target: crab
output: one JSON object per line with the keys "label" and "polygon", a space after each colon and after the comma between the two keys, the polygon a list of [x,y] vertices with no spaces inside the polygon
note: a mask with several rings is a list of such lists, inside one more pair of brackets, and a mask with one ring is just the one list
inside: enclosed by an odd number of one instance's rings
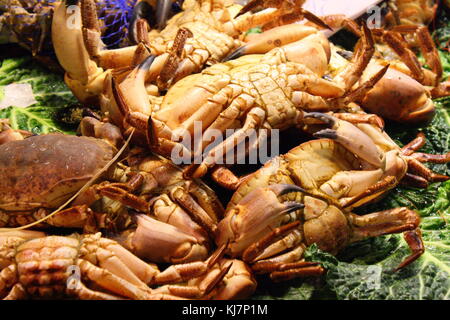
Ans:
{"label": "crab", "polygon": [[[94,0],[81,0],[74,3],[80,5],[77,10],[63,2],[56,8],[52,26],[52,38],[57,57],[66,72],[65,81],[79,100],[84,103],[99,102],[103,93],[110,85],[112,71],[119,69],[122,73],[133,67],[151,54],[157,57],[148,76],[148,83],[157,84],[159,89],[165,89],[186,75],[200,71],[205,65],[217,63],[243,43],[240,39],[248,29],[289,14],[294,14],[319,21],[315,16],[297,6],[302,4],[303,0],[281,1],[272,1],[273,7],[254,14],[250,13],[238,15],[242,7],[229,0],[204,0],[200,1],[188,0],[183,3],[183,11],[171,18],[164,29],[160,31],[154,30],[148,33],[148,24],[145,19],[138,18],[132,31],[139,44],[114,50],[107,50],[101,40],[101,33],[96,13],[96,6]],[[292,37],[293,32],[286,36]]]}
{"label": "crab", "polygon": [[[176,263],[203,260],[207,258],[211,249],[210,236],[223,212],[222,206],[213,191],[192,181],[184,181],[181,173],[168,162],[152,156],[146,156],[139,162],[135,159],[132,163],[133,167],[125,166],[120,160],[109,166],[117,154],[117,147],[123,143],[119,129],[111,124],[102,122],[91,117],[85,117],[80,125],[83,135],[100,137],[101,139],[83,136],[79,137],[60,134],[52,134],[23,138],[20,133],[7,128],[4,132],[11,140],[15,138],[23,139],[18,141],[10,141],[0,145],[0,168],[2,196],[0,202],[0,227],[16,227],[39,223],[39,227],[49,227],[82,228],[86,232],[94,232],[102,230],[121,235],[117,237],[141,257],[157,262]],[[95,185],[86,188],[85,184],[96,177]],[[71,202],[69,208],[60,210],[67,202]],[[145,214],[137,216],[131,213],[131,210]],[[56,209],[54,214],[48,215]]]}
{"label": "crab", "polygon": [[[414,151],[419,145],[417,140],[401,149],[397,146],[378,128],[368,124],[353,125],[325,114],[314,114],[309,116],[324,121],[327,128],[316,132],[315,136],[320,139],[304,143],[287,153],[272,160],[261,169],[245,179],[235,193],[228,205],[224,219],[219,224],[215,239],[218,245],[227,244],[227,253],[232,257],[242,258],[256,273],[269,273],[271,278],[276,281],[286,280],[296,277],[324,274],[324,269],[316,263],[303,261],[303,254],[308,246],[316,243],[320,249],[335,254],[353,242],[386,234],[402,232],[413,253],[401,263],[396,270],[403,268],[418,258],[424,251],[419,226],[420,218],[417,213],[407,208],[399,208],[360,216],[352,213],[353,209],[377,199],[400,182],[420,173],[422,165],[417,163],[418,159],[425,160],[425,156]],[[428,155],[429,159],[450,162],[449,154],[444,156]],[[434,174],[427,169],[425,176],[436,175],[433,180],[442,181],[450,178]]]}
{"label": "crab", "polygon": [[[53,48],[51,37],[51,29],[53,16],[55,9],[61,1],[49,0],[32,1],[26,0],[0,0],[0,30],[6,37],[6,41],[12,43],[16,43],[30,52],[35,59],[53,71],[60,73],[64,71],[58,63]],[[126,11],[119,10],[118,1],[104,1],[102,0],[97,2],[98,10],[98,14],[100,18],[104,38],[109,46],[116,46],[122,42],[125,34],[126,25],[119,25],[120,22],[125,22]]]}
{"label": "crab", "polygon": [[[435,114],[435,106],[432,99],[448,95],[448,82],[442,82],[443,70],[438,50],[426,26],[402,25],[391,29],[371,28],[375,38],[375,52],[373,58],[366,69],[360,81],[363,82],[387,65],[391,66],[386,74],[365,96],[361,96],[355,101],[368,112],[377,114],[385,119],[406,123],[425,123],[431,121]],[[345,27],[356,35],[361,36],[360,26],[354,21],[348,19],[344,16],[321,17],[327,24],[336,28]],[[333,56],[329,71],[331,76],[345,68],[347,64],[344,60],[351,58],[353,54],[342,49],[332,46]],[[417,40],[422,54],[431,70],[423,68],[414,50],[406,40],[405,35]],[[357,51],[359,46],[364,44],[360,41],[354,49]],[[365,25],[366,21],[361,22]]]}
{"label": "crab", "polygon": [[[199,155],[203,155],[203,161],[192,165],[185,169],[185,177],[200,178],[216,165],[218,161],[245,139],[249,131],[261,129],[284,129],[303,124],[304,115],[311,111],[339,111],[339,117],[356,121],[381,124],[381,119],[374,115],[360,114],[348,114],[342,111],[351,101],[371,88],[385,74],[387,66],[353,91],[353,86],[363,72],[373,53],[371,32],[368,28],[364,28],[364,44],[355,58],[342,73],[331,80],[321,78],[327,70],[330,57],[329,42],[321,32],[315,32],[296,42],[274,49],[264,55],[245,55],[237,59],[210,67],[201,73],[184,78],[172,87],[162,99],[150,99],[145,90],[145,76],[154,60],[150,56],[121,82],[113,82],[113,91],[115,99],[127,125],[147,134],[150,149],[172,159],[178,157],[198,159]],[[226,129],[237,129],[236,133],[211,149],[209,140],[217,132],[224,133]],[[192,147],[192,141],[188,139],[190,146],[185,144],[183,137],[194,137],[194,125],[199,122],[203,141]],[[250,147],[257,149],[258,142]]]}
{"label": "crab", "polygon": [[437,1],[433,0],[394,0],[390,2],[391,11],[387,18],[390,25],[428,25],[434,20],[437,11],[438,5]]}
{"label": "crab", "polygon": [[[223,284],[222,279],[228,274],[228,282],[242,284],[236,287],[241,290],[238,294],[253,293],[245,281],[253,282],[252,275],[246,272],[245,266],[241,261],[236,264],[231,260],[221,260],[221,251],[219,250],[206,261],[180,265],[173,265],[161,272],[156,266],[143,261],[112,240],[101,237],[100,233],[87,235],[57,236],[48,236],[34,232],[22,231],[21,233],[0,233],[0,298],[7,300],[34,299],[74,298],[86,300],[112,300],[125,299],[148,300],[201,299],[215,297],[234,298],[235,289]],[[154,290],[149,286],[160,286]],[[234,267],[233,273],[228,272]],[[195,285],[188,283],[194,281]]]}

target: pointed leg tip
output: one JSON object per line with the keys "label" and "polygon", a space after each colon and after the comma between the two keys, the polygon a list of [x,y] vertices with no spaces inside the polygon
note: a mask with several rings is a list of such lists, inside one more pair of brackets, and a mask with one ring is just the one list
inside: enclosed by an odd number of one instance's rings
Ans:
{"label": "pointed leg tip", "polygon": [[281,196],[285,195],[289,193],[298,192],[305,193],[306,191],[302,188],[298,186],[291,184],[276,184],[278,185],[273,185],[269,186],[269,189],[273,192],[274,192],[276,196]]}
{"label": "pointed leg tip", "polygon": [[311,113],[306,113],[304,116],[304,118],[309,118],[318,119],[322,121],[326,124],[330,126],[334,126],[337,120],[336,118],[330,115],[325,113],[315,112],[309,112]]}
{"label": "pointed leg tip", "polygon": [[328,129],[324,129],[326,130],[322,130],[313,134],[314,137],[318,138],[322,138],[336,140],[338,137],[337,131],[336,130]]}
{"label": "pointed leg tip", "polygon": [[245,55],[246,53],[247,48],[246,46],[242,46],[233,52],[225,58],[224,57],[223,62],[225,62],[237,59]]}

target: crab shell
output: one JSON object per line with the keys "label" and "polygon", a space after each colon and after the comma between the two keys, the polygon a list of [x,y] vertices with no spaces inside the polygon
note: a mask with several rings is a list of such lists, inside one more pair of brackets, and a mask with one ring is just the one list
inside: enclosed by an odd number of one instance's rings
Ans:
{"label": "crab shell", "polygon": [[21,141],[16,141],[0,145],[0,188],[2,196],[0,198],[0,210],[13,211],[26,211],[38,208],[55,208],[61,205],[80,189],[112,159],[116,151],[113,146],[99,139],[58,134],[47,134],[49,135],[34,136]]}

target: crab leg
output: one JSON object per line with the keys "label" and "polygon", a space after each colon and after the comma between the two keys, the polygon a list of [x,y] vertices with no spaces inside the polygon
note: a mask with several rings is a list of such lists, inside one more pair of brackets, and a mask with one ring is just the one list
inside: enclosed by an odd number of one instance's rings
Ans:
{"label": "crab leg", "polygon": [[167,89],[171,84],[173,79],[174,81],[177,78],[178,68],[182,58],[183,51],[187,38],[193,37],[192,32],[185,28],[180,28],[174,40],[169,56],[164,65],[161,71],[157,82],[160,89]]}
{"label": "crab leg", "polygon": [[325,273],[325,269],[316,263],[312,262],[303,262],[302,261],[298,262],[285,264],[280,265],[277,270],[270,274],[271,279],[275,281],[285,281],[300,277],[319,276],[323,275]]}
{"label": "crab leg", "polygon": [[66,72],[65,81],[80,101],[84,102],[93,99],[97,99],[103,88],[103,82],[107,74],[90,57],[83,42],[83,34],[81,26],[82,22],[82,18],[78,10],[71,11],[70,7],[66,7],[66,2],[62,1],[56,8],[52,23],[52,39],[54,47],[58,60]]}
{"label": "crab leg", "polygon": [[260,108],[253,108],[248,114],[245,122],[242,128],[237,131],[232,135],[226,139],[221,143],[212,149],[206,156],[202,162],[193,173],[191,177],[198,178],[203,176],[207,173],[208,169],[215,166],[219,160],[223,158],[227,152],[236,146],[244,140],[248,135],[249,131],[260,127],[265,119],[266,114],[264,110]]}
{"label": "crab leg", "polygon": [[205,274],[222,258],[225,252],[226,245],[222,245],[205,261],[190,262],[190,263],[170,265],[170,266],[162,272],[158,273],[152,280],[151,284],[160,285],[174,283],[184,282],[190,279],[194,278],[199,277]]}
{"label": "crab leg", "polygon": [[320,138],[327,138],[332,139],[340,143],[355,154],[377,168],[382,167],[382,161],[384,157],[370,137],[353,125],[345,121],[338,120],[329,115],[321,113],[308,113],[303,117],[308,118],[312,118],[319,119],[325,122],[330,128],[315,133],[314,136]]}
{"label": "crab leg", "polygon": [[450,177],[434,173],[431,169],[428,168],[419,161],[418,160],[413,158],[409,158],[408,161],[408,171],[414,175],[416,175],[425,179],[426,181],[431,182],[444,182],[450,179]]}
{"label": "crab leg", "polygon": [[292,12],[280,16],[276,19],[267,23],[261,27],[265,30],[279,26],[289,24],[297,24],[295,23],[304,19],[304,18],[308,20],[310,24],[314,24],[323,29],[327,29],[333,32],[333,29],[329,26],[320,18],[311,12],[304,9],[300,7],[294,8]]}
{"label": "crab leg", "polygon": [[[228,152],[225,157],[227,159],[233,159],[233,164],[239,164],[244,162],[246,157],[249,155],[255,156],[258,151],[258,147],[267,142],[269,136],[268,129],[265,129],[257,133],[256,139],[253,133],[250,137],[251,142],[247,145],[245,140],[237,145],[238,152],[234,152],[234,149]],[[234,191],[251,176],[251,174],[241,177],[236,176],[231,170],[222,165],[216,165],[211,172],[211,179],[224,188]],[[192,165],[185,170],[187,177],[193,173],[191,169],[195,169],[195,165]]]}
{"label": "crab leg", "polygon": [[98,228],[97,224],[97,220],[94,212],[86,205],[79,205],[81,206],[76,206],[63,210],[59,212],[45,221],[52,226],[58,227],[75,228],[84,228],[84,230],[94,230]]}
{"label": "crab leg", "polygon": [[133,284],[115,275],[108,270],[100,268],[88,261],[83,259],[79,259],[77,264],[81,271],[87,278],[95,283],[101,287],[123,297],[140,300],[149,299],[151,289],[146,286],[141,287]]}
{"label": "crab leg", "polygon": [[[109,239],[101,238],[99,243],[100,247],[104,249],[113,253],[126,267],[128,269],[142,282],[146,283],[150,283],[154,277],[159,271],[156,265],[149,264],[140,259],[129,251],[127,250],[116,242]],[[135,284],[139,284],[139,281],[135,281]]]}
{"label": "crab leg", "polygon": [[[129,40],[134,44],[138,44],[141,40],[138,34],[140,33],[140,21],[146,21],[146,25],[149,19],[152,12],[152,8],[150,4],[145,1],[138,1],[135,5],[133,9],[132,15],[129,22],[128,28],[128,32]],[[171,2],[171,0],[161,0],[161,2]]]}
{"label": "crab leg", "polygon": [[402,150],[402,154],[406,156],[410,156],[414,153],[422,148],[426,143],[426,139],[425,135],[421,132],[420,132],[415,139],[408,144],[403,147]]}
{"label": "crab leg", "polygon": [[208,277],[202,282],[198,285],[194,286],[188,284],[183,286],[177,285],[166,285],[154,290],[155,293],[160,294],[170,294],[187,298],[201,298],[207,296],[224,278],[228,274],[234,262],[230,262],[218,273],[212,277]]}
{"label": "crab leg", "polygon": [[376,115],[370,114],[366,114],[344,113],[332,113],[332,116],[340,120],[350,122],[348,123],[357,124],[364,123],[374,125],[382,129],[384,128],[384,120],[380,117]]}
{"label": "crab leg", "polygon": [[204,231],[210,231],[207,229],[203,229],[202,224],[191,218],[194,214],[182,206],[178,205],[175,197],[171,193],[170,196],[166,195],[162,195],[152,200],[151,212],[157,219],[159,221],[167,223],[196,238],[201,243],[208,241],[208,233]]}
{"label": "crab leg", "polygon": [[110,272],[118,277],[123,279],[127,281],[136,286],[144,287],[145,283],[118,257],[112,252],[108,250],[102,248],[98,248],[95,253],[96,257],[98,260],[98,264],[102,269],[106,269]]}
{"label": "crab leg", "polygon": [[[224,248],[220,248],[206,263],[198,262],[182,265],[178,265],[170,267],[161,273],[157,273],[149,282],[149,284],[163,284],[173,282],[183,282],[190,278],[202,275],[221,258]],[[111,251],[99,247],[95,253],[101,268],[105,269],[113,275],[117,276],[119,279],[123,279],[133,285],[146,291],[150,290],[124,262],[120,259]],[[173,295],[181,297],[194,298],[199,298],[209,293],[223,278],[229,270],[231,264],[209,282],[204,290],[198,287],[180,286],[165,286],[151,291],[151,299],[155,296],[165,298],[166,294],[171,300]],[[151,267],[149,271],[154,271]],[[107,281],[110,283],[115,281]]]}
{"label": "crab leg", "polygon": [[[251,296],[255,290],[257,285],[250,269],[243,261],[234,259],[236,260],[231,260],[232,265],[229,271],[225,276],[222,284],[218,284],[212,294],[213,300],[238,300],[245,299]],[[231,261],[227,259],[223,259],[214,266],[218,266],[207,274],[206,278],[213,276],[215,272],[219,272],[225,268]],[[208,279],[204,279],[200,285],[201,285]]]}
{"label": "crab leg", "polygon": [[295,247],[291,250],[283,254],[276,256],[272,258],[258,261],[251,266],[253,271],[260,274],[271,273],[279,269],[280,266],[291,263],[298,262],[302,259],[305,249],[303,244]]}
{"label": "crab leg", "polygon": [[68,293],[73,295],[83,300],[123,300],[123,298],[109,294],[92,290],[86,287],[83,283],[79,282],[76,287],[77,288],[72,289],[68,289]]}
{"label": "crab leg", "polygon": [[217,221],[212,218],[193,198],[187,191],[182,188],[175,188],[171,193],[172,198],[183,208],[192,215],[193,219],[198,222],[201,226],[207,230],[210,235],[214,234],[217,228]]}
{"label": "crab leg", "polygon": [[383,193],[391,189],[397,187],[398,183],[396,178],[392,176],[387,176],[379,182],[373,185],[369,188],[363,192],[355,196],[350,199],[342,200],[340,202],[342,206],[347,207],[353,206],[357,206],[358,201],[363,200],[367,202],[366,198],[373,196],[374,198],[378,197],[380,193]]}
{"label": "crab leg", "polygon": [[[303,204],[296,202],[290,202],[280,203],[277,197],[294,192],[304,192],[304,190],[294,185],[273,185],[266,188],[256,190],[248,194],[239,204],[235,210],[241,210],[246,213],[236,218],[233,214],[227,215],[219,224],[219,237],[215,240],[219,244],[223,244],[230,241],[228,246],[231,256],[235,256],[241,253],[257,239],[279,226],[279,222],[289,214],[303,208]],[[242,230],[242,236],[238,239],[229,239],[221,236],[227,234],[224,230]],[[262,213],[261,208],[267,208]]]}
{"label": "crab leg", "polygon": [[[226,58],[225,61],[235,59],[244,55],[253,54],[264,54],[277,47],[281,47],[298,41],[307,37],[318,33],[317,28],[298,24],[291,24],[290,22],[286,21],[283,26],[276,27],[266,31],[252,39],[251,41],[237,49]],[[308,18],[319,26],[327,28],[329,27],[319,18],[309,13]],[[323,38],[317,41],[322,45],[326,44],[326,38],[322,35],[319,35]],[[297,21],[301,17],[302,13],[303,12],[292,14]],[[328,59],[330,54],[328,48]],[[298,56],[303,56],[300,52]]]}
{"label": "crab leg", "polygon": [[155,56],[151,55],[138,66],[119,84],[113,80],[112,85],[112,90],[117,104],[122,113],[122,115],[127,121],[135,114],[141,114],[148,117],[152,112],[152,107],[149,101],[145,83],[147,74],[155,59]]}
{"label": "crab leg", "polygon": [[422,255],[424,251],[424,247],[419,228],[420,218],[416,212],[406,208],[396,208],[390,210],[368,214],[368,215],[359,216],[354,214],[350,214],[350,220],[354,227],[354,233],[351,242],[359,241],[366,238],[395,233],[405,232],[405,239],[412,251],[412,254],[401,263],[396,269],[396,271],[406,266],[414,261]]}
{"label": "crab leg", "polygon": [[202,188],[196,184],[190,184],[188,191],[191,196],[195,198],[196,202],[200,205],[214,221],[218,221],[222,218],[224,213],[224,209],[220,201],[214,191],[213,191],[206,186],[206,190]]}
{"label": "crab leg", "polygon": [[355,231],[352,239],[352,243],[370,237],[375,237],[391,233],[398,233],[406,231],[414,230],[420,225],[420,217],[415,211],[402,207],[404,208],[399,208],[368,214],[361,216],[353,214],[350,215],[350,220],[355,227]]}
{"label": "crab leg", "polygon": [[404,183],[408,184],[408,183],[426,188],[429,184],[429,182],[440,182],[449,180],[450,177],[443,175],[437,174],[422,164],[424,162],[428,162],[442,164],[450,162],[450,153],[441,155],[437,155],[415,152],[420,149],[425,145],[426,141],[425,135],[423,133],[419,133],[417,137],[412,141],[401,149],[402,154],[407,158],[409,170]]}
{"label": "crab leg", "polygon": [[258,9],[277,8],[292,9],[298,7],[302,7],[306,0],[289,0],[285,1],[281,0],[250,0],[246,5],[242,7],[237,16],[238,17],[247,13],[254,10]]}
{"label": "crab leg", "polygon": [[24,300],[27,298],[27,294],[25,290],[22,285],[23,284],[18,283],[14,285],[9,293],[3,300]]}
{"label": "crab leg", "polygon": [[441,155],[428,154],[424,153],[415,153],[411,156],[420,162],[428,162],[433,163],[442,164],[450,162],[450,153],[445,154]]}
{"label": "crab leg", "polygon": [[346,68],[337,76],[336,76],[334,80],[341,85],[345,92],[348,92],[353,86],[361,77],[364,71],[368,65],[372,58],[375,51],[374,42],[372,33],[365,23],[363,25],[363,29],[362,46],[359,47],[357,52],[352,63],[348,64]]}
{"label": "crab leg", "polygon": [[231,170],[227,168],[222,166],[218,166],[212,170],[211,175],[212,179],[216,182],[221,186],[227,189],[235,191],[242,183],[246,181],[251,174],[243,177],[239,177],[234,174]]}
{"label": "crab leg", "polygon": [[426,137],[421,131],[415,139],[408,144],[402,148],[402,154],[406,156],[410,156],[417,160],[421,162],[428,162],[441,164],[450,162],[450,153],[442,155],[437,155],[421,153],[415,152],[419,150],[426,144]]}
{"label": "crab leg", "polygon": [[[269,234],[265,237],[248,247],[243,253],[242,257],[245,262],[252,263],[267,247],[275,242],[275,241],[280,240],[286,236],[286,235],[290,234],[299,227],[300,223],[299,220],[295,222],[291,223],[275,229]],[[273,254],[280,253],[278,252],[273,252]],[[282,249],[289,249],[286,247]]]}
{"label": "crab leg", "polygon": [[81,11],[83,27],[82,29],[85,47],[87,51],[94,60],[96,60],[99,66],[105,69],[111,69],[128,66],[131,64],[136,50],[136,46],[131,46],[119,49],[111,50],[106,50],[101,38],[101,33],[98,16],[97,15],[96,3],[92,0],[79,0],[81,5]]}
{"label": "crab leg", "polygon": [[406,232],[404,234],[404,238],[412,252],[412,254],[403,261],[394,271],[397,271],[407,266],[416,260],[424,253],[425,249],[421,235],[421,231],[420,228],[416,228],[415,230]]}
{"label": "crab leg", "polygon": [[11,292],[10,288],[18,281],[17,274],[17,268],[15,264],[11,264],[5,268],[0,272],[0,297],[8,296],[8,292]]}
{"label": "crab leg", "polygon": [[[138,43],[137,30],[137,21],[141,19],[150,20],[153,9],[151,5],[147,1],[143,0],[144,1],[140,1],[134,6],[132,16],[129,23],[129,37],[132,42],[136,44]],[[171,0],[158,0],[156,4],[155,14],[156,22],[154,26],[156,29],[160,30],[164,28],[168,19],[173,1]]]}
{"label": "crab leg", "polygon": [[147,212],[148,210],[149,203],[141,198],[127,191],[117,187],[113,185],[107,185],[95,187],[100,195],[105,196],[111,199],[119,202],[126,206],[128,206],[137,210],[140,212]]}
{"label": "crab leg", "polygon": [[[435,76],[435,81],[434,86],[438,85],[441,79],[443,74],[443,70],[439,54],[433,39],[432,38],[427,27],[423,26],[410,26],[407,25],[403,26],[399,26],[393,29],[400,33],[411,33],[416,35],[420,46],[421,51],[424,56],[427,63],[429,65]],[[414,58],[412,57],[409,59],[415,59],[414,64],[420,64],[416,56],[414,54]],[[422,68],[421,73],[425,72]]]}
{"label": "crab leg", "polygon": [[438,51],[435,45],[435,43],[426,27],[420,27],[417,32],[418,37],[421,50],[428,64],[436,76],[435,82],[435,86],[439,85],[441,79],[443,75],[443,69]]}

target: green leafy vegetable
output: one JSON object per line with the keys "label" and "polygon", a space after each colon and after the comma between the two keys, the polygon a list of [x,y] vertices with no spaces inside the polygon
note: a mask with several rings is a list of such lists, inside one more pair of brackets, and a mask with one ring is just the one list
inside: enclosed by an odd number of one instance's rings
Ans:
{"label": "green leafy vegetable", "polygon": [[27,83],[32,86],[33,93],[37,103],[27,108],[21,108],[13,106],[0,110],[0,118],[8,118],[12,127],[15,129],[27,130],[37,134],[58,131],[62,131],[67,133],[71,133],[73,128],[69,128],[59,121],[61,114],[65,113],[67,107],[77,103],[75,98],[65,84],[61,76],[50,73],[33,62],[27,57],[19,58],[5,59],[0,68],[0,100],[5,86],[11,84],[22,84]]}

